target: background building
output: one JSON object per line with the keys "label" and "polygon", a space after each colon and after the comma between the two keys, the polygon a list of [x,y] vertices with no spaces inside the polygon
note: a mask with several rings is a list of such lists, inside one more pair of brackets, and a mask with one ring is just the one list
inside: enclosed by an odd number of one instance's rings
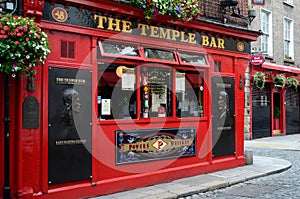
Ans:
{"label": "background building", "polygon": [[[247,139],[270,136],[281,134],[299,133],[299,94],[296,90],[286,84],[290,81],[292,76],[299,80],[300,50],[298,47],[300,43],[299,35],[299,26],[300,20],[297,13],[300,11],[300,1],[286,0],[277,1],[265,0],[263,5],[256,5],[254,0],[250,0],[249,4],[252,9],[256,10],[257,16],[250,26],[251,30],[259,30],[261,35],[256,42],[252,42],[251,49],[253,55],[261,54],[265,59],[265,63],[261,65],[251,65],[248,71],[250,75],[246,75],[249,88],[250,98],[247,97],[246,106],[249,105],[245,111],[246,115],[245,122],[245,138]],[[263,74],[266,79],[266,83],[263,89],[259,89],[253,81],[253,76],[259,73]],[[274,81],[276,77],[286,77],[286,83],[283,88],[277,87]]]}

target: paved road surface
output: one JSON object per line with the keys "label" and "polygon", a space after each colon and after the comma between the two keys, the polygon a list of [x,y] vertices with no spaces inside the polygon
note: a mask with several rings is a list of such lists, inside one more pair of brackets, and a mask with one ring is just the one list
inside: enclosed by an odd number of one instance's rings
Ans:
{"label": "paved road surface", "polygon": [[254,155],[270,157],[288,160],[292,163],[292,167],[284,172],[250,180],[230,187],[209,192],[196,194],[191,196],[185,197],[185,199],[203,199],[201,198],[210,199],[250,199],[254,198],[265,199],[300,199],[300,135],[289,135],[287,136],[281,136],[270,138],[256,139],[258,140],[245,141],[245,146],[246,150],[252,150]]}

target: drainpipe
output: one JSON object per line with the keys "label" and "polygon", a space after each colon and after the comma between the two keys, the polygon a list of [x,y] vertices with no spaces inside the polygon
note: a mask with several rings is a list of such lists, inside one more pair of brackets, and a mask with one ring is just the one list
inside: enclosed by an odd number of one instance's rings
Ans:
{"label": "drainpipe", "polygon": [[9,76],[10,75],[6,74],[4,76],[4,181],[3,198],[5,199],[9,199],[11,198],[10,189],[10,130],[10,125],[9,106]]}

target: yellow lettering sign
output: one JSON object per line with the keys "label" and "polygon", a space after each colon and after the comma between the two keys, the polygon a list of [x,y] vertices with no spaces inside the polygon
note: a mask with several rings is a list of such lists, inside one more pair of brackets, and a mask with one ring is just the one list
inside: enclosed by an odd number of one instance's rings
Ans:
{"label": "yellow lettering sign", "polygon": [[131,33],[132,31],[132,27],[131,29],[132,23],[129,21],[122,20],[122,32]]}
{"label": "yellow lettering sign", "polygon": [[94,15],[94,20],[96,20],[97,21],[98,19],[98,23],[97,28],[104,29],[104,28],[103,24],[107,22],[107,17],[98,15]]}
{"label": "yellow lettering sign", "polygon": [[[108,28],[106,29],[111,30],[120,31],[120,21],[122,20],[111,18],[109,16],[108,21]],[[113,28],[114,27],[116,28]]]}
{"label": "yellow lettering sign", "polygon": [[146,29],[149,29],[149,26],[144,24],[140,24],[139,22],[138,27],[140,30],[141,28],[141,33],[139,33],[143,36],[147,36]]}
{"label": "yellow lettering sign", "polygon": [[204,35],[202,37],[202,46],[209,46],[209,37]]}
{"label": "yellow lettering sign", "polygon": [[196,34],[192,33],[188,33],[189,43],[194,44],[196,44]]}
{"label": "yellow lettering sign", "polygon": [[158,38],[170,40],[170,29],[168,29],[160,28],[160,37]]}
{"label": "yellow lettering sign", "polygon": [[158,27],[154,26],[150,26],[150,37],[153,37],[158,38],[159,37],[158,30],[159,30]]}

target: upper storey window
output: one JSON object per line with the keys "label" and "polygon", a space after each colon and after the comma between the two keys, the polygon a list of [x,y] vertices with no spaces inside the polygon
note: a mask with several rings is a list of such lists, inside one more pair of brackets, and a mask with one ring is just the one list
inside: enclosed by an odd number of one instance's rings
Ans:
{"label": "upper storey window", "polygon": [[272,37],[271,14],[270,12],[263,10],[261,10],[261,29],[263,33],[261,37],[261,49],[263,53],[268,55],[271,56],[272,56]]}

